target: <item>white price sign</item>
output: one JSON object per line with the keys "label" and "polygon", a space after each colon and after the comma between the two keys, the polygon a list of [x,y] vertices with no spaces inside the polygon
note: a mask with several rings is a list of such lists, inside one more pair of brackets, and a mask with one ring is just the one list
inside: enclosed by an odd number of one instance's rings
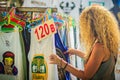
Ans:
{"label": "white price sign", "polygon": [[35,26],[34,33],[38,41],[40,41],[45,38],[46,38],[52,34],[56,33],[56,28],[53,20],[51,20],[53,19],[49,20],[40,25],[36,27]]}

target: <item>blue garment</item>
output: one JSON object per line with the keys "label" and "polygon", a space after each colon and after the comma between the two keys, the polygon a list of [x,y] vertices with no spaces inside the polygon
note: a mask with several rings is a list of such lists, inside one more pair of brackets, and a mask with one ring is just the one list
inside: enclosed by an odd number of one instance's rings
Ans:
{"label": "blue garment", "polygon": [[[69,49],[65,46],[64,46],[62,42],[58,33],[58,31],[55,35],[55,47],[59,49],[63,52],[67,51]],[[66,76],[65,74],[66,80],[70,80],[70,73],[68,72],[66,72]],[[67,62],[70,62],[69,55],[68,54],[64,54]]]}
{"label": "blue garment", "polygon": [[[120,13],[120,0],[112,0],[114,5],[110,10],[114,15],[115,16],[118,22],[118,24],[120,26],[120,18],[119,18],[119,13]],[[119,28],[120,28],[120,27]]]}
{"label": "blue garment", "polygon": [[115,6],[119,6],[120,8],[120,0],[112,0],[112,1]]}

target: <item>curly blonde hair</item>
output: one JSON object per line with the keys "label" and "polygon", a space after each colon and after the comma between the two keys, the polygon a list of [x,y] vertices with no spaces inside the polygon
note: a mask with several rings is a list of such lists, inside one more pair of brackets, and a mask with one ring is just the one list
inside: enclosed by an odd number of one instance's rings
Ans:
{"label": "curly blonde hair", "polygon": [[102,6],[90,6],[86,8],[82,11],[82,12],[80,16],[80,39],[83,44],[84,44],[86,51],[87,55],[86,53],[86,57],[85,59],[87,60],[89,58],[90,52],[94,42],[95,38],[98,38],[99,42],[103,43],[105,48],[108,48],[111,53],[112,53],[116,56],[117,56],[119,45],[120,36],[119,35],[119,29],[117,21],[111,12],[104,7]]}

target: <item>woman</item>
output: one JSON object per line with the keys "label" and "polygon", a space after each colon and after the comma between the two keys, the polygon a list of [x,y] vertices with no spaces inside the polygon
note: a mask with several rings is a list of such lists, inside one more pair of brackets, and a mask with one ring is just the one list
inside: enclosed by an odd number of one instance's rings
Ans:
{"label": "woman", "polygon": [[53,54],[49,56],[50,64],[56,64],[60,66],[64,69],[68,71],[77,77],[83,80],[115,80],[115,77],[114,72],[117,55],[118,51],[119,43],[119,33],[118,24],[114,16],[108,10],[101,6],[96,5],[94,6],[90,6],[83,10],[80,16],[80,30],[81,44],[82,42],[84,46],[86,51],[85,53],[81,52],[80,50],[70,49],[66,52],[64,53],[72,55],[76,55],[84,59],[85,61],[84,70],[80,70],[74,67],[70,64],[69,64],[65,61],[56,55]]}

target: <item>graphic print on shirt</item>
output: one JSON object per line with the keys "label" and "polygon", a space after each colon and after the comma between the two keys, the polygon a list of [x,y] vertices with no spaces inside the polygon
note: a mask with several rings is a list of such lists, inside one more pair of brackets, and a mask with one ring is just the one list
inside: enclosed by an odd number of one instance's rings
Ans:
{"label": "graphic print on shirt", "polygon": [[4,53],[3,56],[3,60],[4,61],[0,62],[0,74],[14,75],[17,75],[18,73],[18,69],[17,69],[15,65],[14,67],[14,60],[15,56],[14,53],[13,53],[9,51],[8,51]]}
{"label": "graphic print on shirt", "polygon": [[48,74],[47,67],[48,69],[47,65],[46,60],[45,62],[44,55],[42,54],[38,54],[36,55],[35,55],[32,61],[31,67],[32,71],[31,69],[32,73],[32,80],[47,80]]}

